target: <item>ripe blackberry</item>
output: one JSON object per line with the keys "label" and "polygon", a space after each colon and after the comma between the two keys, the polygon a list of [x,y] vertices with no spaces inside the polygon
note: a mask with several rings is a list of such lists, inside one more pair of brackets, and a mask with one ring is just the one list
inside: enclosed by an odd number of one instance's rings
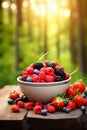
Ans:
{"label": "ripe blackberry", "polygon": [[23,76],[21,80],[24,81],[26,81],[27,77]]}
{"label": "ripe blackberry", "polygon": [[34,69],[39,69],[39,70],[43,67],[43,63],[39,62],[35,62],[37,63],[34,63]]}
{"label": "ripe blackberry", "polygon": [[55,78],[55,82],[62,81],[63,79],[62,80],[61,76],[56,76]]}
{"label": "ripe blackberry", "polygon": [[55,63],[53,62],[49,62],[49,61],[45,63],[47,67],[51,67],[55,69]]}
{"label": "ripe blackberry", "polygon": [[60,68],[56,68],[55,71],[55,72],[57,76],[61,76],[61,77],[64,81],[66,78],[66,73],[64,72],[65,71]]}

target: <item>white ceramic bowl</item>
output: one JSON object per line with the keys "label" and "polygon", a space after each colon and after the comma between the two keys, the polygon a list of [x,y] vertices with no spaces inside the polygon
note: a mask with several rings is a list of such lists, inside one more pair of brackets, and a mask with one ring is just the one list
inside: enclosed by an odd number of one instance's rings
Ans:
{"label": "white ceramic bowl", "polygon": [[63,81],[57,82],[43,83],[26,82],[25,82],[19,79],[21,78],[19,77],[18,76],[17,80],[19,84],[19,86],[21,90],[24,94],[25,96],[26,94],[27,98],[33,101],[42,101],[40,102],[45,103],[50,102],[53,97],[59,95],[63,95],[65,92],[70,83],[71,77],[68,79]]}

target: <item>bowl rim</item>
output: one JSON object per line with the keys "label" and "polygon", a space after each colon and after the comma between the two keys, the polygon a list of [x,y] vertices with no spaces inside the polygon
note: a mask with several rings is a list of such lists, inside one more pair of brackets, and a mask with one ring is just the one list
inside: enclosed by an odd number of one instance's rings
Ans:
{"label": "bowl rim", "polygon": [[[50,86],[54,86],[63,85],[69,83],[71,79],[71,75],[70,78],[67,79],[62,81],[54,82],[42,82],[44,83],[40,82],[42,83],[38,82],[28,82],[20,80],[20,76],[21,77],[20,75],[18,78],[17,76],[17,80],[19,84],[23,84],[29,86],[27,85],[32,86],[38,86],[39,87],[44,86],[44,87]],[[45,85],[46,85],[47,86],[45,86]]]}

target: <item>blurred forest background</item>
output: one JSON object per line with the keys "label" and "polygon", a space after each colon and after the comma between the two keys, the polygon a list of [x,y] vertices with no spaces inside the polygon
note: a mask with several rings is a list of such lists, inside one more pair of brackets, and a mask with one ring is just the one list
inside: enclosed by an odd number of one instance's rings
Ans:
{"label": "blurred forest background", "polygon": [[42,60],[48,59],[52,61],[56,60],[59,64],[64,66],[66,71],[70,73],[72,73],[75,69],[79,68],[79,69],[76,73],[72,75],[72,79],[71,82],[78,81],[76,80],[82,79],[87,85],[87,0],[0,0],[0,87],[3,87],[4,85],[11,84],[17,84],[16,78],[27,66],[33,62],[36,62],[44,53],[48,52],[48,53]]}

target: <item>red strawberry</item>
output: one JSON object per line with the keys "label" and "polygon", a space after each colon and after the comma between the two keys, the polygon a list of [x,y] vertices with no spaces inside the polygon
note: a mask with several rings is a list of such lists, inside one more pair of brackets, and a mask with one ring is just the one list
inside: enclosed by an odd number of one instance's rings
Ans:
{"label": "red strawberry", "polygon": [[14,112],[19,112],[20,110],[19,106],[17,105],[12,105],[11,110]]}
{"label": "red strawberry", "polygon": [[85,87],[84,83],[83,83],[79,81],[77,83],[76,81],[73,85],[73,88],[77,90],[76,91],[81,93],[84,92],[85,88]]}
{"label": "red strawberry", "polygon": [[33,107],[33,103],[31,102],[27,102],[26,104],[25,102],[25,107],[27,110],[31,110]]}
{"label": "red strawberry", "polygon": [[46,82],[54,82],[55,79],[54,76],[50,75],[46,75]]}
{"label": "red strawberry", "polygon": [[15,91],[13,92],[11,92],[9,96],[9,98],[14,100],[20,97],[19,93]]}
{"label": "red strawberry", "polygon": [[78,96],[78,95],[74,97],[74,101],[75,101],[77,107],[80,108],[84,103],[84,98],[82,96]]}
{"label": "red strawberry", "polygon": [[25,106],[24,102],[22,101],[18,101],[17,105],[21,108],[24,108]]}
{"label": "red strawberry", "polygon": [[72,110],[76,109],[76,105],[74,101],[70,100],[69,101],[66,107],[68,108],[72,108],[70,109]]}
{"label": "red strawberry", "polygon": [[55,74],[54,73],[54,69],[51,67],[47,67],[45,71],[46,71],[46,74],[51,75]]}
{"label": "red strawberry", "polygon": [[65,104],[62,98],[63,97],[55,97],[53,98],[52,99],[52,105],[58,110],[59,110],[64,107]]}
{"label": "red strawberry", "polygon": [[42,110],[42,106],[38,105],[37,104],[34,108],[34,113],[36,114],[40,114]]}
{"label": "red strawberry", "polygon": [[66,91],[66,96],[69,97],[73,98],[76,94],[75,90],[71,87],[68,87]]}
{"label": "red strawberry", "polygon": [[54,113],[56,111],[54,106],[53,105],[49,105],[48,104],[47,109],[49,113]]}

